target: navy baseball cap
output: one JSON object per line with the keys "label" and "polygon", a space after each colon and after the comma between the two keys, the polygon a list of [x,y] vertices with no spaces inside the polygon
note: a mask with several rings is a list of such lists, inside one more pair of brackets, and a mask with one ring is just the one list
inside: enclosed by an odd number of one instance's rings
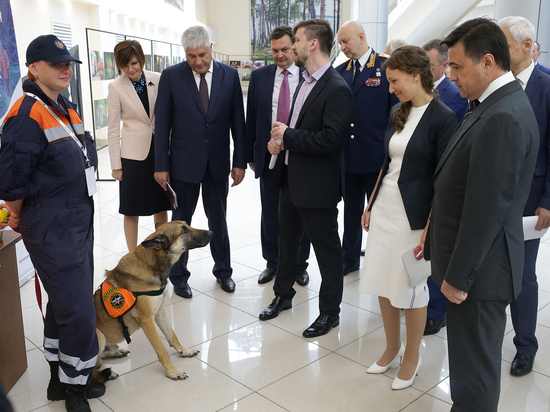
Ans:
{"label": "navy baseball cap", "polygon": [[26,52],[26,64],[27,66],[38,61],[43,60],[52,63],[61,63],[70,61],[74,61],[80,64],[83,63],[70,54],[65,45],[65,44],[54,35],[42,35],[33,40],[29,45]]}

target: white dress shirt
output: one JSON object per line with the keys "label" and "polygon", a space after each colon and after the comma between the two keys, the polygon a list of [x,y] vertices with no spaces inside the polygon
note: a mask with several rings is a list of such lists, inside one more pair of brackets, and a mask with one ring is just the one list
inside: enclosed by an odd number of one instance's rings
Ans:
{"label": "white dress shirt", "polygon": [[[212,61],[210,67],[208,70],[205,75],[205,79],[207,84],[209,99],[211,94],[211,90],[213,71],[213,63]],[[197,72],[193,71],[194,78],[197,86],[197,90],[201,91],[200,90],[200,79],[201,75]]]}

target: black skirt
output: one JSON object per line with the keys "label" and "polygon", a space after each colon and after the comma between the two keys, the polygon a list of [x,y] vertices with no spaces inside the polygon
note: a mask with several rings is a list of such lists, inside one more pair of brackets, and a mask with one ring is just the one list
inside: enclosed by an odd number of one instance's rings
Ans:
{"label": "black skirt", "polygon": [[119,188],[120,205],[119,209],[119,213],[126,216],[149,216],[163,211],[170,210],[170,204],[167,195],[160,185],[154,180],[154,146],[152,137],[151,144],[147,159],[140,161],[122,158],[122,165],[123,179],[120,183]]}

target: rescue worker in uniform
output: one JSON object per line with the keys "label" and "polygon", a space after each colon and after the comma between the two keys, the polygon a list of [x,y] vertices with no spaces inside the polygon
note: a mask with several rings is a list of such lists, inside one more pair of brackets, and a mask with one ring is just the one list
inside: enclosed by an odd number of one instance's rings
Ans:
{"label": "rescue worker in uniform", "polygon": [[48,400],[64,400],[68,412],[86,412],[91,410],[86,398],[102,396],[106,387],[101,384],[91,384],[91,377],[98,355],[95,314],[93,304],[93,218],[94,208],[92,196],[95,190],[95,170],[97,163],[95,144],[69,101],[58,93],[68,88],[73,73],[70,62],[82,63],[70,55],[64,43],[53,35],[43,35],[30,42],[26,54],[29,79],[23,83],[24,95],[13,105],[1,126],[0,147],[0,198],[5,200],[11,214],[8,225],[20,231],[26,248],[48,295],[44,333],[44,353],[51,370],[51,379],[47,390]]}

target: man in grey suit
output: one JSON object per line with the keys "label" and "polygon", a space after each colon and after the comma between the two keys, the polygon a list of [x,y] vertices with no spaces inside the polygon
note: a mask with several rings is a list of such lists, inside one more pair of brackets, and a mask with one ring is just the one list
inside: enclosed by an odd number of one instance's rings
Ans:
{"label": "man in grey suit", "polygon": [[449,47],[450,80],[455,82],[462,96],[470,100],[472,109],[458,126],[436,170],[434,177],[435,192],[430,226],[430,250],[432,261],[432,277],[447,299],[447,329],[451,395],[453,402],[452,412],[465,411],[496,412],[500,393],[501,350],[506,320],[505,307],[520,293],[523,269],[523,242],[522,215],[529,192],[538,151],[539,140],[535,117],[525,93],[510,71],[510,55],[505,35],[496,23],[489,19],[479,18],[465,22],[458,27],[442,42]]}

